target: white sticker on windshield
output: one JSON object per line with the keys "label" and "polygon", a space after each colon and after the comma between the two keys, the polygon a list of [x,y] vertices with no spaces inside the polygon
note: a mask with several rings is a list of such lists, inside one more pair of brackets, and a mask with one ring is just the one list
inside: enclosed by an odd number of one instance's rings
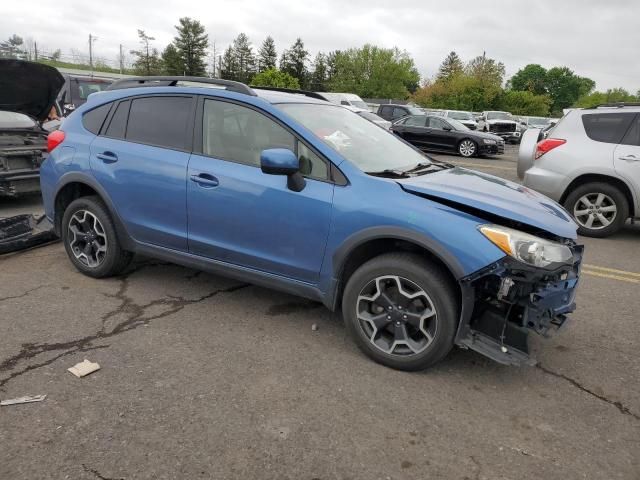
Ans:
{"label": "white sticker on windshield", "polygon": [[351,146],[351,141],[350,137],[341,131],[337,130],[330,135],[324,137],[324,139],[331,143],[335,148],[339,151],[344,148]]}

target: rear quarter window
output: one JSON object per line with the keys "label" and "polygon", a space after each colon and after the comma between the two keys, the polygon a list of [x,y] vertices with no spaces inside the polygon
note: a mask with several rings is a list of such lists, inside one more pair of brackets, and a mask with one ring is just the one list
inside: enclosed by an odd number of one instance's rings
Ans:
{"label": "rear quarter window", "polygon": [[625,112],[620,112],[616,113],[604,113],[582,114],[582,121],[586,133],[589,138],[595,141],[615,144],[619,144],[625,135],[637,113]]}
{"label": "rear quarter window", "polygon": [[113,104],[109,103],[91,110],[85,113],[82,120],[83,125],[87,130],[96,135],[98,134],[109,112],[112,105]]}

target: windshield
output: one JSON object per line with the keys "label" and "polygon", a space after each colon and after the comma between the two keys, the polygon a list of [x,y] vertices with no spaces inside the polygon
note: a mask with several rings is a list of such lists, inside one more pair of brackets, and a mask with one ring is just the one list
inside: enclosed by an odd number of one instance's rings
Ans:
{"label": "windshield", "polygon": [[490,120],[514,120],[513,116],[509,113],[507,112],[488,112],[487,115],[487,119]]}
{"label": "windshield", "polygon": [[369,110],[369,108],[367,104],[363,101],[357,100],[351,100],[350,103],[353,106],[367,110]]}
{"label": "windshield", "polygon": [[457,120],[473,120],[473,116],[468,112],[456,112],[452,111],[448,113],[448,117]]}
{"label": "windshield", "polygon": [[531,126],[532,125],[543,127],[546,126],[550,123],[550,119],[541,117],[529,117],[528,122]]}
{"label": "windshield", "polygon": [[459,121],[452,118],[448,118],[447,121],[456,131],[466,131],[470,129]]}
{"label": "windshield", "polygon": [[288,114],[307,128],[330,147],[364,172],[380,172],[386,170],[404,169],[421,163],[426,164],[430,163],[427,157],[400,140],[391,133],[377,126],[373,123],[346,109],[335,106],[318,104],[296,104],[290,103],[277,105],[281,110]]}

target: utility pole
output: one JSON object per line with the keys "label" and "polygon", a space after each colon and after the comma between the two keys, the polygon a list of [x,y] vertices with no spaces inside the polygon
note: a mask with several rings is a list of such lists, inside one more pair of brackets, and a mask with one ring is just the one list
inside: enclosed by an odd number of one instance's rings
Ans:
{"label": "utility pole", "polygon": [[37,63],[38,59],[38,54],[37,43],[38,42],[34,41],[34,59]]}
{"label": "utility pole", "polygon": [[216,75],[216,42],[214,38],[213,45],[213,69],[212,76],[213,78],[217,78]]}
{"label": "utility pole", "polygon": [[124,59],[123,54],[123,46],[121,43],[119,46],[120,55],[119,60],[119,70],[120,74],[123,74]]}
{"label": "utility pole", "polygon": [[92,51],[93,43],[98,38],[89,33],[89,61],[91,73],[93,76],[93,55]]}

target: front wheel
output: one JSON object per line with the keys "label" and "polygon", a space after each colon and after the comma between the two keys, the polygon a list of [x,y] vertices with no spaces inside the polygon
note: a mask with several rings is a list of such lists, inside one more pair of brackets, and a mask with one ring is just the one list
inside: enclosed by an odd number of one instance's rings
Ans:
{"label": "front wheel", "polygon": [[410,371],[425,369],[443,359],[452,348],[458,317],[458,301],[456,291],[446,273],[438,266],[417,255],[405,253],[391,253],[379,256],[362,265],[350,278],[345,288],[342,304],[343,315],[348,331],[360,349],[376,362],[396,369]]}
{"label": "front wheel", "polygon": [[466,157],[470,157],[474,156],[477,152],[478,148],[477,149],[477,144],[473,141],[469,139],[464,139],[459,143],[458,148],[458,152],[461,156]]}
{"label": "front wheel", "polygon": [[583,185],[572,191],[567,197],[564,203],[565,207],[573,216],[579,227],[577,232],[581,235],[602,238],[613,234],[621,229],[629,215],[629,206],[625,195],[616,187],[610,184],[601,182],[596,182]]}

